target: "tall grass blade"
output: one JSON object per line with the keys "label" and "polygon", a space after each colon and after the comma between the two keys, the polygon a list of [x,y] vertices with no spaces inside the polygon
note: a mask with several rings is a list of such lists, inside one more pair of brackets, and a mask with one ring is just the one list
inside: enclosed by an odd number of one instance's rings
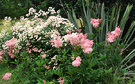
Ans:
{"label": "tall grass blade", "polygon": [[74,10],[72,8],[73,19],[76,27],[79,29],[78,21],[77,20]]}
{"label": "tall grass blade", "polygon": [[123,39],[123,42],[126,43],[127,39],[131,39],[127,37],[131,36],[130,35],[132,36],[133,34],[130,34],[133,32],[134,34],[135,28],[134,29],[135,23],[135,21],[133,21],[130,26],[128,30]]}
{"label": "tall grass blade", "polygon": [[132,64],[125,68],[126,69],[128,69],[134,66],[135,66],[135,63]]}
{"label": "tall grass blade", "polygon": [[135,37],[134,39],[130,41],[130,44],[129,42],[127,46],[125,45],[123,49],[124,49],[123,52],[125,50],[131,45],[135,42]]}
{"label": "tall grass blade", "polygon": [[[119,17],[121,8],[121,4],[118,10],[117,15],[115,18],[114,28],[116,28],[118,25]],[[113,30],[114,30],[114,29],[113,28]]]}
{"label": "tall grass blade", "polygon": [[[128,19],[128,17],[130,13],[133,6],[132,5],[130,6],[128,5],[125,12],[124,13],[124,14],[120,22],[120,25],[119,25],[122,31],[123,30],[124,32],[125,25]],[[123,34],[123,31],[120,36],[120,39]]]}
{"label": "tall grass blade", "polygon": [[114,19],[115,11],[116,7],[113,6],[112,14],[110,19],[109,30],[110,32],[112,30],[112,26]]}
{"label": "tall grass blade", "polygon": [[131,51],[121,62],[121,64],[131,56],[131,53],[132,55],[135,51],[135,49]]}
{"label": "tall grass blade", "polygon": [[105,32],[105,28],[104,30],[105,22],[105,17],[104,4],[102,4],[101,13],[101,20],[102,18],[101,26],[102,30],[101,28],[100,41],[101,43],[105,38],[105,34],[104,36]]}

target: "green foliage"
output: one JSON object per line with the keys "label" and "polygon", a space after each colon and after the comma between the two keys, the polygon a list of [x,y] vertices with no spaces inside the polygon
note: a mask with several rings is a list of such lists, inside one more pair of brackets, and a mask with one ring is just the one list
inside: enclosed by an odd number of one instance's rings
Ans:
{"label": "green foliage", "polygon": [[28,8],[23,5],[22,4],[20,0],[15,1],[17,0],[1,0],[0,3],[1,7],[0,8],[0,13],[1,11],[0,18],[4,19],[3,18],[3,17],[8,16],[13,17],[11,18],[17,17],[18,18],[23,15],[26,14],[27,10],[28,11],[27,9]]}
{"label": "green foliage", "polygon": [[[125,50],[135,42],[135,38],[133,38],[134,30],[135,32],[134,25],[134,21],[132,22],[130,27],[129,28],[126,33],[125,33],[124,29],[128,28],[126,27],[125,27],[130,13],[133,6],[128,4],[124,12],[123,17],[121,13],[120,15],[121,9],[121,5],[116,11],[116,7],[115,6],[111,7],[113,8],[111,14],[112,15],[107,15],[110,14],[109,11],[110,10],[105,10],[104,4],[96,4],[94,3],[90,4],[88,0],[85,6],[85,1],[82,0],[83,10],[81,13],[82,14],[80,20],[82,21],[82,25],[81,27],[84,31],[85,33],[89,33],[89,39],[93,39],[99,44],[105,41],[106,41],[107,35],[107,33],[113,30],[118,26],[123,30],[122,34],[121,35],[118,39],[116,43],[110,45],[116,45],[117,43],[118,45],[116,46],[123,46],[123,50]],[[130,52],[133,54],[126,55],[128,56],[123,59],[122,63],[126,62],[126,64],[127,65],[123,64],[126,69],[128,68],[128,69],[134,66],[134,63],[128,64],[127,63],[129,63],[129,60],[133,59],[134,55],[134,50]],[[91,22],[90,24],[91,18],[97,18],[97,17],[102,19],[102,21],[100,25],[100,27],[96,28],[96,29],[92,27],[92,26]],[[113,53],[113,55],[115,60],[111,59],[110,62],[115,62],[122,58],[121,57],[117,59],[117,55],[114,54],[114,52],[115,52],[116,54],[118,50],[114,51],[112,50],[112,49],[116,49],[116,47],[108,47],[109,46],[110,44],[107,47],[111,50],[113,51],[113,52],[110,53],[108,53],[108,49],[106,50],[105,47],[104,48],[106,51],[104,53],[105,56],[110,54]],[[79,25],[76,22],[76,17],[78,16],[75,16],[75,12],[73,11],[69,12],[71,11],[69,9],[68,14],[69,20],[75,24],[76,25]],[[97,45],[95,46],[98,51],[99,48],[99,46],[98,48]],[[105,11],[108,11],[106,14]],[[118,18],[121,16],[121,19]],[[123,35],[123,32],[124,32],[125,35]],[[120,45],[118,44],[122,44],[123,45]],[[102,52],[102,49],[101,51],[98,52]],[[96,36],[94,35],[95,33],[96,35]],[[79,26],[75,26],[77,27]]]}
{"label": "green foliage", "polygon": [[[104,8],[104,4],[102,4],[100,11],[95,12],[87,6],[85,7],[84,3],[82,3],[83,9],[83,18],[82,16],[83,25],[86,29],[92,31],[87,31],[91,40],[87,39],[87,35],[77,31],[78,27],[76,15],[75,15],[74,11],[67,13],[71,16],[70,20],[75,23],[76,27],[68,20],[64,18],[61,18],[61,16],[56,14],[53,8],[48,8],[50,12],[40,11],[48,14],[43,16],[39,13],[36,13],[32,7],[28,14],[35,13],[29,17],[30,18],[21,18],[20,22],[17,22],[12,28],[12,32],[10,36],[17,38],[9,40],[9,37],[5,40],[1,39],[1,42],[5,43],[6,49],[2,46],[1,49],[4,50],[4,55],[2,55],[3,59],[2,58],[2,63],[4,63],[14,67],[14,72],[11,73],[13,74],[10,79],[14,80],[12,84],[41,84],[45,80],[47,84],[57,84],[60,82],[57,80],[64,80],[64,84],[89,84],[87,83],[96,84],[108,84],[106,83],[115,84],[123,83],[126,81],[122,78],[130,67],[134,66],[134,64],[127,67],[124,66],[134,57],[134,49],[124,60],[120,50],[124,47],[128,47],[124,43],[120,43],[122,42],[121,38],[115,39],[114,42],[109,43],[109,41],[105,46],[106,40],[106,35],[108,31],[112,31],[117,25],[113,25],[113,20],[109,21],[104,18],[106,18]],[[94,29],[90,23],[90,18],[100,16],[97,14],[101,14],[100,17],[102,18],[101,27]],[[129,32],[131,32],[134,26],[134,22],[130,27]],[[128,6],[126,11],[130,11],[133,6]],[[125,27],[124,22],[121,21],[120,24],[121,27]],[[72,63],[76,61],[79,61],[79,65],[75,65]],[[127,17],[130,12],[125,12],[124,16]],[[77,36],[71,40],[72,37],[68,38],[69,35]],[[92,50],[89,52],[86,52],[83,47],[88,47],[87,51]],[[111,18],[114,16],[115,9],[114,7]],[[97,5],[93,3],[93,7],[97,8]],[[9,53],[9,52],[15,55],[13,58]],[[107,22],[111,25],[109,29]],[[133,80],[128,79],[131,84]],[[128,20],[125,18],[123,18],[123,21]],[[125,37],[126,40],[131,38]],[[57,46],[58,43],[61,43],[61,45]],[[41,19],[42,16],[45,19]],[[104,28],[107,29],[104,32]],[[8,44],[10,40],[10,45]],[[125,60],[127,62],[124,64]],[[0,35],[6,35],[5,34]],[[94,46],[93,44],[94,41]],[[74,55],[74,60],[73,58]],[[117,20],[116,23],[117,24]]]}

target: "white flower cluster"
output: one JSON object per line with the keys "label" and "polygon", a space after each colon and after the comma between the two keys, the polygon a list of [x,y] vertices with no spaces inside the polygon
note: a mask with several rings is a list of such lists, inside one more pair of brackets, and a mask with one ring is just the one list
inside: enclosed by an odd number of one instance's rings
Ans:
{"label": "white flower cluster", "polygon": [[4,19],[5,23],[4,21],[4,26],[9,26],[8,22],[9,23],[12,19],[11,17],[7,17],[7,15]]}
{"label": "white flower cluster", "polygon": [[6,22],[9,22],[13,19],[11,18],[6,16],[4,19]]}
{"label": "white flower cluster", "polygon": [[4,37],[9,35],[9,32],[8,34],[7,29],[2,29],[0,35],[0,42],[4,41],[1,39],[4,38]]}
{"label": "white flower cluster", "polygon": [[36,18],[37,18],[41,16],[47,16],[49,14],[56,14],[57,13],[57,17],[58,16],[60,16],[60,10],[56,11],[58,12],[55,11],[54,8],[50,7],[49,7],[47,12],[44,11],[40,9],[38,13],[37,14],[36,9],[32,8],[29,9],[29,13],[25,15],[28,17],[31,15],[35,16],[33,17]]}
{"label": "white flower cluster", "polygon": [[35,40],[39,41],[41,39],[45,39],[46,37],[53,38],[53,39],[58,35],[59,35],[61,31],[74,31],[74,25],[67,19],[63,18],[62,19],[60,15],[54,16],[50,16],[47,20],[41,19],[43,18],[35,17],[38,16],[43,15],[50,13],[52,14],[56,13],[54,9],[55,8],[49,7],[48,12],[47,12],[40,10],[37,14],[36,11],[34,8],[30,8],[29,11],[28,16],[32,14],[33,14],[37,15],[33,17],[34,18],[29,19],[31,18],[26,18],[22,17],[20,18],[20,22],[15,23],[14,27],[13,25],[11,29],[13,31],[13,35],[18,37],[16,37],[19,41],[23,41],[27,42],[27,40]]}

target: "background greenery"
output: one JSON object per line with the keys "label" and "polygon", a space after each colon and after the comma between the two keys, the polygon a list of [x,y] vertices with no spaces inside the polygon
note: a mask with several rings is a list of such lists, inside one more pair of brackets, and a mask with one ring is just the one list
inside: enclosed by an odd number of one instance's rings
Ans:
{"label": "background greenery", "polygon": [[[47,10],[48,8],[48,7],[52,6],[50,7],[55,7],[55,11],[56,10],[60,9],[61,11],[62,17],[67,17],[65,12],[67,9],[67,7],[72,8],[73,8],[76,13],[76,15],[77,13],[79,17],[80,13],[80,9],[82,9],[81,2],[82,0],[50,0],[52,1],[46,0],[0,0],[0,18],[3,19],[3,17],[8,16],[13,17],[11,18],[16,17],[20,18],[18,17],[23,16],[27,13],[27,12],[30,7],[33,7],[37,9],[37,10],[41,9],[43,10]],[[108,8],[111,9],[114,4],[119,6],[120,5],[122,4],[123,9],[120,11],[124,11],[124,10],[128,4],[133,4],[133,5],[135,4],[135,0],[89,0],[87,1],[99,3],[104,3],[107,10]],[[130,17],[132,17],[131,20],[135,20],[135,9],[134,6],[131,12]],[[64,5],[65,9],[64,11],[63,7]],[[86,1],[88,0],[83,0],[85,1]]]}

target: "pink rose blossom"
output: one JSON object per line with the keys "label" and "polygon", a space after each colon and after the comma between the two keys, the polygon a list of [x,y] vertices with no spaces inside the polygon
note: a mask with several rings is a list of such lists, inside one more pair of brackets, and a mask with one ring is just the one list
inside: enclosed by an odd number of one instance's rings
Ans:
{"label": "pink rose blossom", "polygon": [[57,48],[59,48],[62,44],[62,40],[58,37],[60,36],[57,36],[57,40],[54,40],[55,46]]}
{"label": "pink rose blossom", "polygon": [[119,27],[120,26],[116,27],[116,29],[110,33],[110,32],[107,33],[108,37],[108,38],[105,39],[109,42],[114,42],[117,37],[119,36],[122,31],[121,31]]}
{"label": "pink rose blossom", "polygon": [[80,66],[81,62],[81,58],[79,56],[76,58],[77,59],[73,61],[72,64],[72,65],[76,67]]}
{"label": "pink rose blossom", "polygon": [[81,42],[80,46],[81,46],[82,49],[83,47],[83,52],[85,53],[89,53],[93,51],[93,49],[91,48],[94,42],[92,41],[94,40],[82,39]]}
{"label": "pink rose blossom", "polygon": [[76,67],[80,66],[81,62],[76,60],[72,62],[72,65]]}
{"label": "pink rose blossom", "polygon": [[116,34],[112,34],[109,32],[107,33],[108,37],[108,38],[105,39],[109,42],[111,42],[115,41],[116,36],[114,35]]}
{"label": "pink rose blossom", "polygon": [[9,80],[11,75],[12,74],[7,72],[3,77],[3,79]]}
{"label": "pink rose blossom", "polygon": [[[92,52],[92,48],[90,47],[92,47],[94,42],[92,41],[94,40],[91,40],[87,39],[87,33],[83,35],[83,33],[71,33],[73,34],[68,34],[63,37],[67,37],[63,39],[66,40],[68,37],[68,39],[70,42],[70,44],[76,46],[73,48],[75,48],[80,45],[84,52],[84,53],[88,53]],[[81,31],[80,29],[79,32]]]}
{"label": "pink rose blossom", "polygon": [[100,23],[102,19],[95,19],[91,18],[91,24],[93,24],[93,27],[96,28],[97,28]]}
{"label": "pink rose blossom", "polygon": [[6,41],[7,45],[10,49],[11,50],[15,49],[16,47],[16,41],[15,43],[16,38],[13,38],[8,41]]}
{"label": "pink rose blossom", "polygon": [[77,45],[79,43],[79,39],[77,33],[73,33],[71,34],[67,34],[66,37],[69,38],[71,45]]}
{"label": "pink rose blossom", "polygon": [[79,56],[77,57],[76,58],[77,61],[81,61],[81,59]]}
{"label": "pink rose blossom", "polygon": [[42,55],[41,54],[42,58],[44,58],[46,57],[46,54]]}
{"label": "pink rose blossom", "polygon": [[121,33],[122,32],[119,27],[120,26],[116,27],[115,32],[117,38]]}

